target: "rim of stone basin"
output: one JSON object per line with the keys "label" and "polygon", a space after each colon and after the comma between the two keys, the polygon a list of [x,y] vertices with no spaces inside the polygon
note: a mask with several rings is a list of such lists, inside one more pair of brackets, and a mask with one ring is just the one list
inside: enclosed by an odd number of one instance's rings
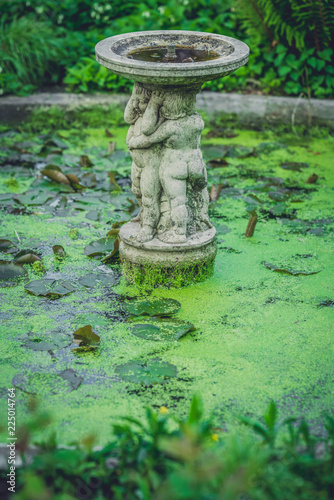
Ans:
{"label": "rim of stone basin", "polygon": [[[186,85],[190,83],[201,83],[227,75],[247,63],[249,54],[249,47],[243,42],[227,36],[211,33],[193,31],[171,30],[155,30],[129,33],[110,37],[99,42],[95,47],[96,57],[98,62],[116,74],[137,82],[167,85]],[[221,54],[218,58],[207,61],[188,63],[170,63],[142,61],[128,58],[128,53],[136,49],[160,46],[170,44],[190,46],[197,49],[213,50]]]}
{"label": "rim of stone basin", "polygon": [[187,251],[191,251],[197,248],[201,248],[210,243],[215,239],[216,229],[213,227],[205,231],[197,233],[189,237],[185,243],[166,243],[160,240],[156,236],[148,242],[141,243],[136,240],[136,237],[139,232],[141,227],[138,222],[130,221],[121,227],[119,235],[122,241],[131,246],[147,250],[156,250],[164,252]]}

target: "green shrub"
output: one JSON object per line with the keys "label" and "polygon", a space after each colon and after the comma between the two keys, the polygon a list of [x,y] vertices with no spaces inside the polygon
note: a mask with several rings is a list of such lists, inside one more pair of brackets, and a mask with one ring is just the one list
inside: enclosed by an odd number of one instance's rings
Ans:
{"label": "green shrub", "polygon": [[56,40],[54,32],[50,26],[43,22],[39,22],[31,18],[23,17],[19,19],[15,19],[10,23],[6,23],[6,18],[3,17],[0,24],[0,38],[1,50],[0,54],[1,78],[2,93],[19,89],[29,91],[32,85],[38,86],[45,81],[46,75],[51,73],[55,65],[59,62],[60,54],[59,45]]}
{"label": "green shrub", "polygon": [[80,92],[87,92],[91,91],[116,89],[121,92],[129,92],[132,88],[132,82],[116,75],[103,66],[99,65],[94,57],[82,57],[76,65],[67,69],[67,73],[63,81],[68,86],[69,90]]}
{"label": "green shrub", "polygon": [[[214,32],[238,38],[249,44],[251,51],[249,63],[226,78],[206,83],[205,88],[217,91],[240,91],[259,90],[266,93],[297,96],[302,93],[310,97],[332,97],[334,88],[333,48],[334,42],[334,11],[331,0],[228,0],[224,2],[217,0],[169,0],[165,2],[150,0],[140,3],[129,0],[123,3],[112,0],[100,0],[93,2],[86,0],[47,0],[41,4],[24,0],[0,1],[0,9],[8,25],[1,36],[26,32],[23,25],[27,22],[33,28],[26,30],[30,37],[25,45],[26,53],[20,56],[5,43],[0,61],[11,60],[10,69],[0,73],[0,84],[3,92],[28,93],[42,84],[64,83],[68,89],[78,92],[105,91],[129,91],[132,83],[114,75],[94,62],[94,46],[99,40],[112,35],[133,31],[163,29],[178,29]],[[45,63],[32,65],[27,63],[37,59]],[[24,79],[15,77],[19,72],[26,75]],[[22,23],[22,29],[16,29],[18,22]]]}
{"label": "green shrub", "polygon": [[[215,428],[212,420],[204,419],[202,406],[198,398],[193,398],[188,418],[181,420],[169,417],[167,408],[161,407],[158,415],[147,408],[146,420],[140,421],[129,415],[113,426],[113,439],[100,450],[94,449],[94,436],[89,436],[70,448],[57,447],[56,437],[53,433],[48,440],[40,444],[41,451],[29,465],[28,461],[17,473],[18,487],[17,500],[45,499],[64,500],[79,498],[104,500],[109,498],[127,500],[234,500],[240,498],[252,500],[312,500],[316,499],[328,500],[334,497],[334,419],[328,416],[324,427],[328,437],[320,438],[313,435],[305,421],[297,422],[292,418],[279,422],[276,406],[272,400],[260,421],[243,418],[243,422],[251,429],[251,434],[240,428],[238,433],[227,433]],[[49,423],[46,415],[38,415],[19,429],[17,446],[24,452],[34,432]]]}

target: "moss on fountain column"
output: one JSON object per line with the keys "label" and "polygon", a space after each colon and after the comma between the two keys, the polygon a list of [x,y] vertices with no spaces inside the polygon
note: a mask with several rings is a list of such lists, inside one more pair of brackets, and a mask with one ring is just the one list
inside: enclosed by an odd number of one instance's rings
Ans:
{"label": "moss on fountain column", "polygon": [[122,227],[120,231],[121,244],[120,253],[123,271],[125,278],[132,283],[149,287],[158,287],[162,286],[179,288],[193,283],[203,281],[213,275],[214,267],[214,261],[216,254],[216,244],[214,240],[216,231],[212,228],[202,233],[198,233],[187,239],[187,243],[179,244],[172,244],[164,243],[156,237],[148,242],[141,243],[135,238],[140,230],[140,224],[135,222],[129,222]]}

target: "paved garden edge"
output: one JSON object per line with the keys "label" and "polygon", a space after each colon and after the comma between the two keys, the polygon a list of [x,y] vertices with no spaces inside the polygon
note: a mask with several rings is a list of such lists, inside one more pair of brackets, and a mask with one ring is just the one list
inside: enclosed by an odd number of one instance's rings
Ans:
{"label": "paved garden edge", "polygon": [[[203,91],[197,97],[197,108],[210,115],[234,114],[240,122],[251,127],[266,123],[271,124],[295,124],[302,123],[310,125],[323,124],[334,128],[334,100],[322,100],[314,99],[270,96],[247,94],[209,92]],[[118,105],[124,107],[129,98],[128,94],[109,94],[105,93],[89,94],[54,93],[38,93],[26,97],[12,96],[5,96],[0,98],[0,122],[15,123],[27,117],[34,108],[56,106],[66,109],[84,107]]]}

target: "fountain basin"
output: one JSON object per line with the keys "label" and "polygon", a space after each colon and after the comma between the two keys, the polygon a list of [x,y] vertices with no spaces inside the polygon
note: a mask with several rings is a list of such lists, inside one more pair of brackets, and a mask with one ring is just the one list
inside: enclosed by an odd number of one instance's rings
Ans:
{"label": "fountain basin", "polygon": [[[103,40],[96,45],[96,58],[99,63],[109,69],[114,73],[137,82],[173,86],[199,84],[225,76],[247,63],[249,54],[249,48],[245,43],[227,36],[202,32],[168,30],[164,31],[147,31],[124,34],[110,37]],[[171,45],[191,47],[196,50],[203,50],[215,52],[219,55],[215,59],[199,62],[192,62],[184,64],[176,63],[151,62],[129,59],[128,54],[139,49]]]}

